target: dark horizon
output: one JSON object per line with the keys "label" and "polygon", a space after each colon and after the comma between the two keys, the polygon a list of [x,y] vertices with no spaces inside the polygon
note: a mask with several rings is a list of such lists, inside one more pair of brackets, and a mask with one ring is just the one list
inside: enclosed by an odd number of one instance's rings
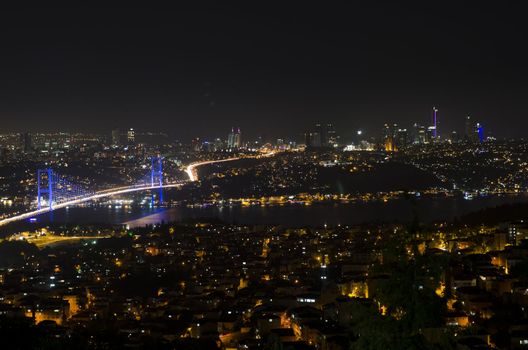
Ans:
{"label": "dark horizon", "polygon": [[506,4],[474,7],[468,4],[411,6],[378,3],[341,7],[302,7],[292,4],[254,8],[232,4],[215,4],[202,8],[149,9],[143,8],[48,7],[5,11],[0,14],[3,50],[0,60],[0,81],[2,131],[80,131],[108,133],[116,127],[165,132],[176,138],[207,137],[225,137],[232,126],[239,126],[247,137],[297,137],[316,121],[333,122],[344,139],[350,139],[357,129],[364,129],[368,136],[377,136],[385,121],[409,127],[415,122],[428,124],[433,105],[439,108],[439,134],[463,130],[466,114],[482,123],[487,131],[498,137],[522,137],[528,125],[524,105],[527,51],[524,45],[523,10],[520,5]]}

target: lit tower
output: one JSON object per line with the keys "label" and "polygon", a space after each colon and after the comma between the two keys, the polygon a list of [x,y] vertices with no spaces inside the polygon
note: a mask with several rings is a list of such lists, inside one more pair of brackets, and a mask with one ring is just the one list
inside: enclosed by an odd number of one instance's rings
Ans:
{"label": "lit tower", "polygon": [[135,132],[133,128],[130,128],[127,133],[127,140],[129,145],[133,145],[135,142]]}
{"label": "lit tower", "polygon": [[236,130],[235,137],[235,146],[236,148],[240,148],[242,146],[241,133],[239,126]]}
{"label": "lit tower", "polygon": [[47,194],[48,199],[47,200],[47,204],[51,212],[53,203],[54,171],[50,168],[44,169],[37,169],[37,206],[38,210],[42,210],[42,202],[41,200],[44,194]]}
{"label": "lit tower", "polygon": [[227,144],[230,149],[234,148],[235,142],[235,133],[234,126],[231,131],[228,135],[228,139]]}
{"label": "lit tower", "polygon": [[475,128],[477,129],[475,130],[479,141],[481,144],[484,140],[484,129],[482,125],[483,124],[477,123]]}
{"label": "lit tower", "polygon": [[433,114],[433,135],[432,135],[434,139],[437,139],[438,134],[437,117],[438,108],[434,107],[432,108]]}
{"label": "lit tower", "polygon": [[242,143],[241,138],[241,133],[240,128],[234,128],[234,126],[228,136],[228,148],[232,149],[236,149],[241,147]]}
{"label": "lit tower", "polygon": [[[158,200],[161,205],[163,201],[163,176],[162,165],[163,157],[158,156],[156,157],[151,157],[151,170],[150,177],[151,183],[150,181],[151,188],[159,187],[159,196]],[[154,202],[154,197],[152,194],[151,200],[152,206]]]}
{"label": "lit tower", "polygon": [[472,138],[472,133],[473,131],[471,125],[471,118],[468,114],[465,120],[465,139],[468,140]]}

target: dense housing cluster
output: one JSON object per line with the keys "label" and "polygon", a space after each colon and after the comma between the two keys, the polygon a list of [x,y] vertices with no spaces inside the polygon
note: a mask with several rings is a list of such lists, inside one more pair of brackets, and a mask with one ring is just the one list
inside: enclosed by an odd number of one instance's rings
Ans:
{"label": "dense housing cluster", "polygon": [[[1,322],[20,332],[44,332],[48,336],[23,341],[49,341],[55,344],[73,344],[80,341],[85,348],[126,347],[216,349],[295,349],[438,348],[480,345],[479,349],[493,346],[519,348],[528,340],[527,314],[528,262],[528,226],[520,221],[490,226],[474,227],[435,225],[427,227],[393,225],[322,228],[288,228],[273,226],[246,226],[209,223],[172,224],[133,230],[89,227],[57,228],[12,236],[1,244]],[[38,241],[40,249],[33,245],[35,236],[55,237],[59,232],[70,236],[72,244]],[[82,237],[94,233],[100,237]]]}

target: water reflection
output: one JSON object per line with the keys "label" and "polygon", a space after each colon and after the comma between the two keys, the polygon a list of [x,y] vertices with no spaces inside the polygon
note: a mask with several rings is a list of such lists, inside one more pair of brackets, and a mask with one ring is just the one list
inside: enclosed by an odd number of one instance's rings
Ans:
{"label": "water reflection", "polygon": [[476,210],[511,203],[528,201],[528,196],[481,197],[470,201],[459,198],[423,198],[416,200],[414,205],[407,199],[392,200],[386,203],[382,202],[329,204],[316,204],[309,206],[299,205],[269,206],[265,207],[259,206],[242,207],[238,206],[219,207],[215,206],[197,207],[191,208],[182,206],[168,209],[150,208],[123,208],[93,207],[71,208],[67,210],[56,210],[52,217],[48,214],[39,217],[39,222],[53,221],[58,222],[83,223],[111,223],[118,224],[125,223],[132,227],[158,223],[191,219],[219,219],[229,223],[254,224],[280,224],[291,226],[354,224],[375,221],[411,221],[415,214],[420,221],[428,222],[438,220],[449,220]]}

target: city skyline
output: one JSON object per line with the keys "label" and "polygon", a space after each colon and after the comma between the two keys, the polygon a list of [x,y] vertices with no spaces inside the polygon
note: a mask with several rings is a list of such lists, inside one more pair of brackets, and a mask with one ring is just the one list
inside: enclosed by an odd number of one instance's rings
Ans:
{"label": "city skyline", "polygon": [[[240,133],[241,127],[225,127],[212,133],[190,136],[186,138],[180,138],[176,135],[163,131],[149,129],[139,130],[124,126],[98,132],[83,132],[79,130],[72,131],[60,130],[47,131],[39,130],[32,132],[26,130],[20,131],[4,132],[4,134],[17,133],[24,139],[23,143],[27,144],[29,135],[41,135],[57,133],[82,134],[107,135],[112,144],[116,145],[120,143],[134,143],[135,134],[152,136],[161,135],[175,141],[186,142],[200,140],[204,142],[212,142],[219,139],[225,141],[229,144],[234,142],[231,135],[238,134],[237,148],[241,145]],[[464,116],[463,121],[456,129],[442,129],[438,107],[433,107],[431,119],[429,123],[425,120],[415,122],[411,124],[406,124],[396,121],[383,123],[383,129],[389,126],[397,131],[410,131],[408,136],[412,138],[413,129],[422,128],[431,133],[431,138],[441,141],[463,139],[480,130],[479,134],[482,141],[489,137],[496,138],[494,131],[490,129],[479,120],[468,114]],[[309,144],[306,133],[313,130],[314,125],[326,124],[334,130],[334,123],[330,120],[318,120],[311,125],[298,125],[296,130],[291,134],[287,134],[283,131],[271,135],[267,132],[265,137],[253,128],[246,129],[245,142],[249,142],[247,135],[251,141],[274,142],[279,139]],[[339,124],[340,134],[336,134],[337,138],[330,143],[336,145],[358,142],[358,137],[365,140],[376,141],[385,136],[379,134],[380,125],[376,126],[369,130],[361,126],[353,130],[344,130]],[[509,136],[502,139],[514,139]]]}

